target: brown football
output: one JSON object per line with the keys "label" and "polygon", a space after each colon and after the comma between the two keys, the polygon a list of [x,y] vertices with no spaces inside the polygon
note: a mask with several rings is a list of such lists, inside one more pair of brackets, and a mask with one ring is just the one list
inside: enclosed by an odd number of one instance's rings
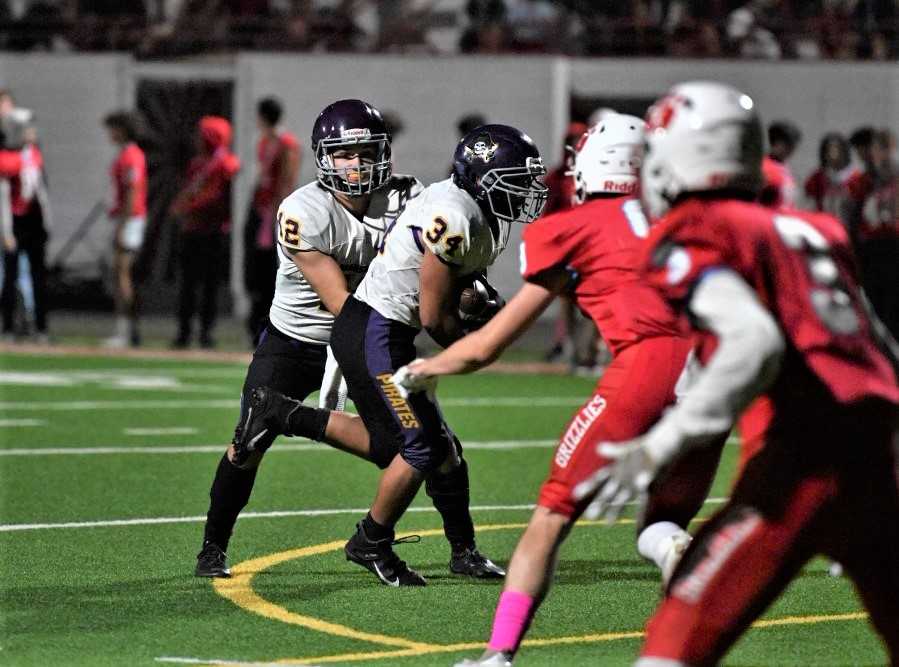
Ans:
{"label": "brown football", "polygon": [[461,313],[468,315],[477,315],[483,310],[486,305],[486,299],[481,292],[472,287],[466,287],[461,291],[459,302],[459,309]]}

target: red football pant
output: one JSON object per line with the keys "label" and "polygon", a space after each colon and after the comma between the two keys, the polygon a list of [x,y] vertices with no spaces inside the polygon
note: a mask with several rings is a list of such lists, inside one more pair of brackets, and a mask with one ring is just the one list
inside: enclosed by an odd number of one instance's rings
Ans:
{"label": "red football pant", "polygon": [[[665,408],[675,401],[675,386],[683,371],[692,341],[673,337],[656,337],[643,340],[620,352],[605,370],[592,395],[571,420],[556,449],[548,478],[541,487],[538,505],[576,520],[591,500],[575,501],[572,492],[576,485],[589,477],[609,461],[597,454],[597,445],[602,441],[619,442],[642,435],[660,418]],[[690,476],[694,481],[681,485],[672,484],[669,489],[678,488],[678,493],[665,494],[665,503],[651,503],[650,514],[685,525],[702,505],[717,464],[718,451],[700,454],[703,460],[698,466],[691,460],[681,465],[690,467]]]}
{"label": "red football pant", "polygon": [[855,585],[875,627],[887,644],[893,665],[899,665],[899,496],[893,440],[894,408],[881,404],[848,408],[832,404],[819,407],[814,416],[804,420],[791,413],[794,424],[772,425],[763,448],[748,460],[730,501],[698,532],[674,574],[665,599],[649,623],[642,656],[662,658],[699,666],[717,664],[734,642],[779,595],[809,559],[820,552],[840,562]]}

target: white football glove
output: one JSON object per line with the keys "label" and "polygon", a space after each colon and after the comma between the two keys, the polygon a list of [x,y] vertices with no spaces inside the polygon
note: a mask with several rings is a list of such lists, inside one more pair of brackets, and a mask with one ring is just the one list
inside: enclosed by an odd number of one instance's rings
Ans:
{"label": "white football glove", "polygon": [[645,503],[647,489],[658,471],[659,466],[643,447],[645,436],[618,443],[602,442],[597,447],[598,454],[612,461],[575,487],[574,494],[577,500],[596,495],[585,511],[585,516],[590,519],[604,517],[610,525],[617,519],[624,506],[635,497],[641,510]]}
{"label": "white football glove", "polygon": [[395,372],[391,378],[392,383],[396,386],[403,398],[408,398],[409,394],[425,391],[432,395],[435,392],[437,384],[437,377],[415,373],[413,366],[418,359],[411,363],[402,367]]}

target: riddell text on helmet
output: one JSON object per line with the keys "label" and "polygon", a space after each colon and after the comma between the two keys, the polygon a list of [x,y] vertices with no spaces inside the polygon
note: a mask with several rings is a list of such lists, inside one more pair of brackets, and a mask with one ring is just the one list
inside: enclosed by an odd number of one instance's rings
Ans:
{"label": "riddell text on helmet", "polygon": [[606,401],[602,396],[594,395],[592,399],[581,409],[572,421],[562,439],[555,456],[555,463],[560,467],[566,467],[576,449],[580,443],[584,435],[595,420],[603,411],[606,406]]}
{"label": "riddell text on helmet", "polygon": [[629,183],[616,182],[611,180],[606,180],[604,184],[604,190],[609,191],[620,192],[626,194],[632,193],[636,190],[637,182]]}

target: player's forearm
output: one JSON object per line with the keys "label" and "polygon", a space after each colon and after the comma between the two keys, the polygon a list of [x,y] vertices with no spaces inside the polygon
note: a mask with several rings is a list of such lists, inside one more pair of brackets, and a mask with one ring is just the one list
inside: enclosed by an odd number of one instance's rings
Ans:
{"label": "player's forearm", "polygon": [[704,278],[692,295],[689,309],[702,326],[715,334],[718,342],[717,348],[693,386],[689,387],[686,394],[647,435],[644,446],[656,460],[668,460],[679,448],[705,444],[731,429],[736,418],[755,396],[767,387],[776,377],[785,348],[785,341],[777,324],[747,284],[733,271],[719,270]]}
{"label": "player's forearm", "polygon": [[460,319],[455,313],[449,312],[443,312],[434,317],[423,318],[422,325],[434,341],[442,347],[447,348],[460,339],[464,337],[465,333]]}
{"label": "player's forearm", "polygon": [[134,187],[129,187],[124,191],[121,213],[122,217],[126,218],[134,215],[135,190]]}

